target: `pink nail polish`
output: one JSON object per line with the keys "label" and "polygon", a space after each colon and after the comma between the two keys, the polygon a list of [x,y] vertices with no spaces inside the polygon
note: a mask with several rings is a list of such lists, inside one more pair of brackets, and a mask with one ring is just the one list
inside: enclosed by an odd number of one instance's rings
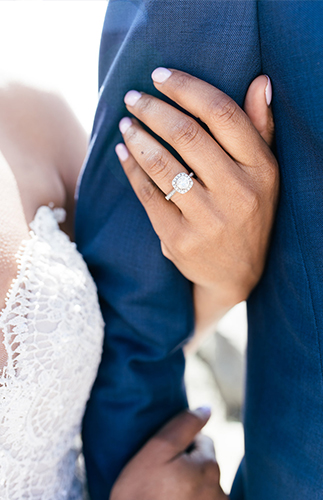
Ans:
{"label": "pink nail polish", "polygon": [[130,118],[129,117],[125,117],[121,119],[119,123],[119,129],[122,134],[123,134],[132,126],[132,122]]}
{"label": "pink nail polish", "polygon": [[171,76],[172,72],[166,68],[162,67],[158,67],[160,68],[156,68],[152,73],[151,76],[154,82],[159,83],[163,83]]}
{"label": "pink nail polish", "polygon": [[265,75],[267,79],[267,84],[265,90],[265,94],[266,100],[268,107],[271,103],[272,99],[272,87],[271,80],[268,75]]}
{"label": "pink nail polish", "polygon": [[128,151],[125,145],[121,143],[120,143],[116,145],[115,150],[116,153],[118,157],[121,161],[125,161],[128,159],[129,155]]}
{"label": "pink nail polish", "polygon": [[131,106],[134,106],[142,96],[142,94],[141,93],[136,91],[137,90],[131,90],[125,95],[124,100],[124,101],[127,105]]}
{"label": "pink nail polish", "polygon": [[210,417],[211,413],[211,407],[209,406],[202,406],[191,412],[194,414],[199,418],[204,419],[206,419]]}

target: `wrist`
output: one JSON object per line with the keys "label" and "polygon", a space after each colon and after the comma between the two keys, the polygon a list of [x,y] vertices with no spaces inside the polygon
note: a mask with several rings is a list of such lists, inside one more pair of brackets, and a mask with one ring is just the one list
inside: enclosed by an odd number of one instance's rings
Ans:
{"label": "wrist", "polygon": [[185,348],[185,353],[187,354],[194,353],[201,343],[203,339],[207,337],[216,331],[217,324],[226,313],[234,306],[246,298],[243,293],[235,288],[206,286],[198,284],[194,284],[193,293],[194,297],[195,321],[194,336]]}
{"label": "wrist", "polygon": [[195,284],[193,289],[195,314],[195,334],[198,336],[205,336],[210,331],[215,331],[217,324],[230,309],[247,298],[247,294],[244,290],[240,290],[235,287],[228,286],[224,287],[197,285]]}

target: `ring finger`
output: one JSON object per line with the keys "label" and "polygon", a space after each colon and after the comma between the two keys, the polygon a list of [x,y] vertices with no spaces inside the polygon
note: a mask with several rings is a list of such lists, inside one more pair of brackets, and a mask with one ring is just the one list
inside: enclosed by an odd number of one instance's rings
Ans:
{"label": "ring finger", "polygon": [[[171,154],[168,150],[164,147],[146,131],[141,126],[137,120],[126,117],[121,120],[120,125],[120,130],[123,135],[124,140],[128,149],[137,162],[164,194],[166,195],[173,191],[172,181],[178,174],[183,173],[188,174],[187,169],[180,164]],[[192,188],[187,190],[185,196],[178,192],[174,193],[171,199],[178,207],[182,212],[189,213],[196,205],[196,201],[205,197],[205,191],[201,184],[194,178]],[[185,182],[189,183],[188,179],[184,177],[184,184],[183,188],[185,191]]]}

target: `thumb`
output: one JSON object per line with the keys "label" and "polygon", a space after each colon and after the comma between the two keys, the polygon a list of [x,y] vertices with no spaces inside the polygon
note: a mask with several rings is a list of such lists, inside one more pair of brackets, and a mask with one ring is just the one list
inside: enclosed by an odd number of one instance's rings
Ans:
{"label": "thumb", "polygon": [[168,461],[173,459],[180,454],[186,451],[189,446],[193,443],[195,437],[205,425],[209,419],[211,414],[211,411],[209,407],[201,407],[194,411],[186,410],[177,415],[164,426],[146,445],[148,454],[152,453],[157,454],[162,461]]}
{"label": "thumb", "polygon": [[260,75],[250,84],[245,98],[244,109],[254,126],[269,146],[272,147],[274,139],[274,123],[271,104],[272,92],[272,87],[270,78],[265,75]]}

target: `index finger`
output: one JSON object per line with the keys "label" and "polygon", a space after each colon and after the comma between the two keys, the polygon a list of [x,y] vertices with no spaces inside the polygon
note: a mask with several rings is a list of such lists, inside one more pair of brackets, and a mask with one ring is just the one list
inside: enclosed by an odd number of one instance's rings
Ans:
{"label": "index finger", "polygon": [[207,125],[210,131],[218,142],[237,162],[250,166],[256,166],[259,162],[259,156],[264,150],[264,141],[244,111],[226,94],[208,83],[188,74],[178,70],[163,68],[157,68],[152,74],[152,78],[157,89]]}

